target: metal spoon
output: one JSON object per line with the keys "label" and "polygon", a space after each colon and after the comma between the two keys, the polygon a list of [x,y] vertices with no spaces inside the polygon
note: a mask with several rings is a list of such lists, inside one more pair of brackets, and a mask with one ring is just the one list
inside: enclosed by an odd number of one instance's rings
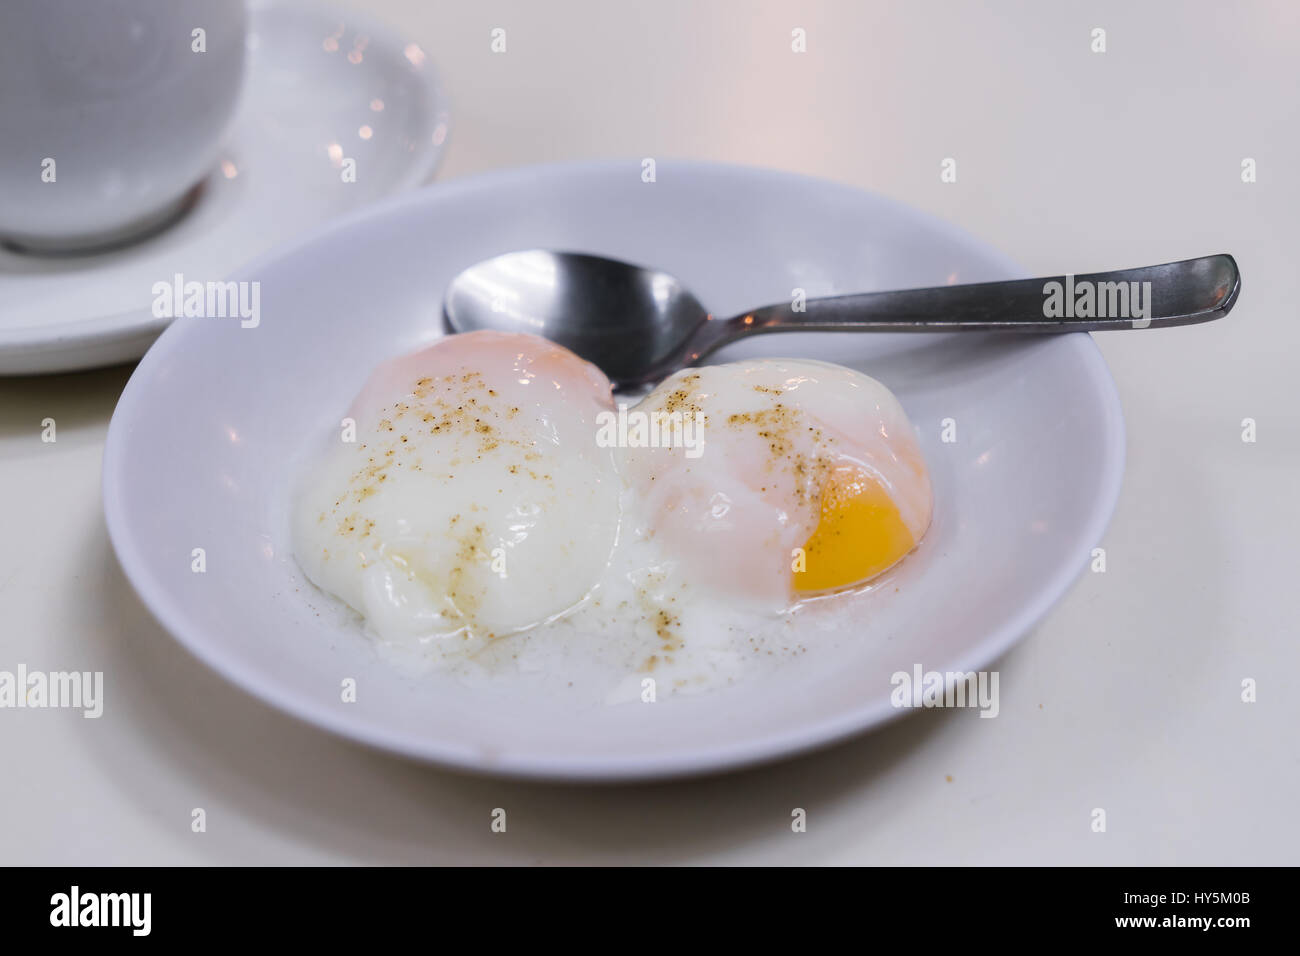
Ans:
{"label": "metal spoon", "polygon": [[594,255],[534,250],[505,254],[465,269],[449,285],[444,304],[445,317],[456,332],[486,329],[529,332],[549,338],[599,366],[620,389],[656,382],[678,369],[696,363],[721,346],[752,334],[786,331],[977,331],[1064,332],[1175,326],[1205,322],[1229,313],[1240,291],[1240,275],[1234,259],[1226,254],[1113,272],[813,298],[759,308],[731,318],[715,317],[671,275]]}

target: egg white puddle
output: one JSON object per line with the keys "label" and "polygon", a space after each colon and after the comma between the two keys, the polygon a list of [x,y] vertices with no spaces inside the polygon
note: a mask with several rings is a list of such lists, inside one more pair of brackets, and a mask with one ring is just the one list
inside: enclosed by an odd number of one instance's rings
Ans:
{"label": "egg white puddle", "polygon": [[[362,628],[382,659],[408,678],[420,681],[452,679],[465,686],[509,691],[510,687],[565,696],[579,703],[616,706],[710,692],[788,668],[809,652],[831,652],[878,613],[892,590],[890,574],[856,590],[806,601],[782,614],[745,611],[691,583],[655,541],[634,528],[627,528],[601,581],[580,606],[557,619],[521,632],[469,643],[455,636],[397,641],[380,638],[344,603],[326,595],[354,627]],[[661,613],[673,622],[666,628]]]}

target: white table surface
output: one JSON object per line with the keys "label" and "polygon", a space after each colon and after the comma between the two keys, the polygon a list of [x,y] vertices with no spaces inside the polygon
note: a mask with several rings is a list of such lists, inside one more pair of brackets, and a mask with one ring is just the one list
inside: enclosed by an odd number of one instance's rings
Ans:
{"label": "white table surface", "polygon": [[[1245,290],[1230,319],[1203,327],[1097,336],[1119,386],[1128,425],[1128,468],[1119,507],[1105,540],[1107,573],[1087,573],[1046,621],[1001,661],[1001,715],[989,721],[970,711],[927,711],[827,752],[732,776],[648,787],[580,788],[465,778],[367,751],[281,716],[210,673],[156,626],[128,587],[107,543],[98,488],[105,427],[131,368],[0,383],[0,668],[104,670],[105,716],[87,721],[74,711],[0,710],[0,863],[1089,863],[1300,863],[1297,635],[1300,445],[1296,213],[1300,212],[1300,3],[818,3],[661,0],[651,3],[376,0],[368,6],[419,42],[443,71],[454,109],[452,134],[439,182],[503,166],[588,157],[696,157],[792,169],[877,190],[958,223],[1040,274],[1141,265],[1227,250],[1239,259]],[[507,53],[489,52],[491,28],[507,29]],[[791,833],[791,808],[807,809],[808,832]],[[939,181],[944,157],[958,159],[958,182]],[[508,810],[507,833],[489,831],[494,807]],[[1093,27],[1107,30],[1107,53],[1089,51]],[[44,417],[57,419],[57,443],[39,440]],[[1241,182],[1242,158],[1256,159],[1258,182]],[[790,51],[793,28],[807,30],[807,53]],[[190,831],[194,807],[206,810],[207,832]],[[1257,442],[1242,442],[1242,419],[1257,421]],[[1257,681],[1257,703],[1240,700],[1245,678]],[[1105,834],[1089,827],[1095,807],[1107,811]]]}

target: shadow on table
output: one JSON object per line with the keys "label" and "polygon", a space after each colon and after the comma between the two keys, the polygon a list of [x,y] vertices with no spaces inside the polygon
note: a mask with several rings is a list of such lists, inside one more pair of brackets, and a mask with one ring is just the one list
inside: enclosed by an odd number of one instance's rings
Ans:
{"label": "shadow on table", "polygon": [[[0,445],[6,449],[5,458],[19,452],[24,458],[40,454],[57,454],[60,449],[75,447],[85,441],[101,441],[118,399],[135,367],[135,362],[99,370],[55,375],[0,377]],[[55,442],[42,441],[46,419],[53,419]]]}

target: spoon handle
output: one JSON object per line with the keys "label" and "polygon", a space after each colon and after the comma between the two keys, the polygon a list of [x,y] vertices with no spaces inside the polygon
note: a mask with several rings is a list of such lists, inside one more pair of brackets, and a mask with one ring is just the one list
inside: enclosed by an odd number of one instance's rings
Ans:
{"label": "spoon handle", "polygon": [[1229,313],[1240,291],[1240,273],[1231,255],[1221,254],[1148,267],[1083,275],[1006,281],[807,299],[801,312],[798,300],[761,308],[726,321],[722,342],[761,332],[822,330],[927,331],[995,330],[1052,333],[1187,325],[1209,321]]}

